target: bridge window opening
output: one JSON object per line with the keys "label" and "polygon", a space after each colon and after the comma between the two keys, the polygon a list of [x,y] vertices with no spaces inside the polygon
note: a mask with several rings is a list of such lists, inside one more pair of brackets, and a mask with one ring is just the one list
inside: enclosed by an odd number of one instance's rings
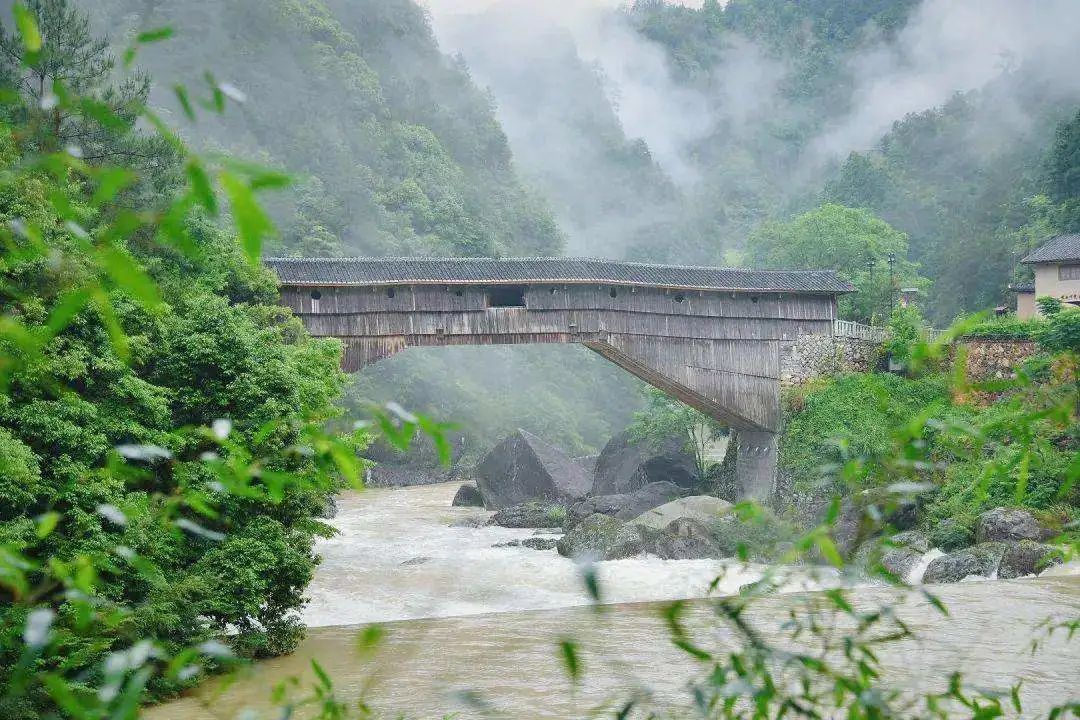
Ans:
{"label": "bridge window opening", "polygon": [[682,303],[685,301],[685,297],[683,294],[679,293],[674,296],[674,302],[678,303]]}
{"label": "bridge window opening", "polygon": [[321,300],[322,296],[322,292],[316,289],[311,291],[310,296],[312,300],[316,301]]}
{"label": "bridge window opening", "polygon": [[463,290],[459,288],[454,291],[454,295],[457,297],[463,297],[464,293],[464,291]]}
{"label": "bridge window opening", "polygon": [[609,291],[609,296],[613,299],[617,298],[618,294],[618,292],[616,288],[611,288]]}
{"label": "bridge window opening", "polygon": [[386,294],[387,298],[392,299],[396,296],[396,289],[391,287],[386,290]]}
{"label": "bridge window opening", "polygon": [[487,303],[489,308],[508,308],[519,307],[523,308],[526,306],[525,299],[526,286],[520,285],[505,285],[491,287],[487,289]]}
{"label": "bridge window opening", "polygon": [[549,291],[551,295],[556,295],[558,291],[559,290],[555,287],[551,287]]}
{"label": "bridge window opening", "polygon": [[751,302],[755,304],[757,304],[759,301],[759,297],[755,296],[754,295],[751,299]]}

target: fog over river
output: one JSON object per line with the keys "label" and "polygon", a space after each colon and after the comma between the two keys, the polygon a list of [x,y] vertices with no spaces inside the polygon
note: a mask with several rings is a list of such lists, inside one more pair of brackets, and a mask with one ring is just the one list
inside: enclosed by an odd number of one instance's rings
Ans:
{"label": "fog over river", "polygon": [[[310,661],[315,657],[332,677],[342,698],[353,702],[362,695],[385,717],[475,717],[554,718],[583,717],[602,702],[624,699],[635,690],[649,694],[659,708],[689,704],[685,684],[702,670],[672,646],[660,615],[664,600],[704,597],[717,573],[724,573],[716,592],[730,593],[760,576],[760,568],[716,561],[664,561],[651,557],[600,563],[599,575],[604,601],[618,604],[602,614],[589,607],[578,566],[553,552],[491,545],[532,536],[536,531],[452,525],[482,512],[449,506],[457,485],[440,485],[342,495],[335,524],[341,534],[318,547],[323,560],[308,594],[312,599],[303,617],[312,630],[294,655],[260,663],[229,685],[210,684],[195,695],[153,710],[148,716],[154,720],[278,717],[268,710],[271,687],[292,676],[311,682]],[[1080,617],[1080,577],[1062,570],[1059,576],[1003,582],[967,582],[935,588],[952,613],[944,619],[916,592],[902,603],[900,613],[919,636],[886,649],[882,661],[905,687],[944,689],[950,671],[961,669],[980,685],[1004,689],[1024,677],[1025,717],[1073,695],[1080,675],[1080,638],[1070,644],[1059,634],[1034,656],[1029,647],[1034,629],[1044,618]],[[584,648],[585,681],[574,693],[559,661],[556,644],[564,637],[574,637]],[[782,594],[756,604],[751,618],[766,635],[777,631],[796,595]],[[732,638],[704,602],[692,604],[688,620],[710,648]],[[373,656],[357,652],[358,625],[386,622],[387,637]],[[895,598],[896,589],[869,586],[855,590],[853,596],[866,607]],[[792,593],[837,582],[834,573],[811,579],[803,572],[787,582]],[[490,707],[486,712],[464,698],[469,693]]]}

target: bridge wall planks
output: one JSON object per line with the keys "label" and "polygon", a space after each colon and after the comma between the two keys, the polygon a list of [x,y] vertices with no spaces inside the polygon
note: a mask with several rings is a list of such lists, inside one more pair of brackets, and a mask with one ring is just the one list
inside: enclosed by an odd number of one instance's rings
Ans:
{"label": "bridge wall planks", "polygon": [[831,335],[837,307],[832,295],[693,291],[597,284],[526,284],[523,307],[487,307],[489,299],[484,285],[399,285],[395,286],[283,287],[282,302],[297,313],[314,336],[341,338],[345,343],[345,368],[353,371],[411,346],[582,342],[638,376],[735,427],[769,431],[777,429],[779,418],[780,347],[804,335]]}
{"label": "bridge wall planks", "polygon": [[[686,291],[610,285],[539,285],[526,287],[525,300],[527,310],[599,310],[681,316],[771,318],[834,321],[836,317],[835,304],[831,295],[757,294],[699,291]],[[465,286],[416,285],[410,286],[335,287],[287,287],[282,289],[282,302],[297,313],[326,315],[425,311],[430,312],[487,311],[487,293],[483,286]],[[313,292],[321,297],[313,302]]]}

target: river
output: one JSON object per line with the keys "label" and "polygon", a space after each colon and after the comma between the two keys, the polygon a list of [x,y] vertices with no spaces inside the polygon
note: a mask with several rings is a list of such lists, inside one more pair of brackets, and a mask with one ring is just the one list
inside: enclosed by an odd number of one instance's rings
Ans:
{"label": "river", "polygon": [[[669,600],[704,597],[717,574],[724,576],[715,592],[726,594],[759,577],[761,568],[717,561],[666,561],[644,557],[599,564],[598,579],[608,611],[597,613],[584,590],[579,566],[553,552],[493,545],[532,536],[535,531],[459,525],[479,511],[449,507],[457,485],[440,485],[342,495],[334,523],[341,534],[318,545],[323,561],[310,588],[304,619],[312,630],[294,655],[260,663],[228,683],[211,682],[195,693],[149,712],[150,720],[210,720],[268,717],[270,688],[292,676],[309,685],[313,657],[332,675],[341,697],[352,702],[363,696],[380,717],[440,718],[452,712],[457,717],[569,718],[586,716],[592,708],[637,691],[650,695],[655,707],[675,707],[690,702],[684,686],[701,668],[673,647],[659,613]],[[1034,656],[1028,647],[1036,626],[1046,618],[1080,617],[1080,576],[1065,574],[1005,582],[975,581],[934,588],[950,608],[950,618],[941,617],[918,593],[900,601],[900,614],[918,635],[888,648],[882,658],[887,671],[907,688],[944,688],[951,670],[962,669],[976,684],[1002,689],[1023,677],[1026,716],[1033,716],[1067,697],[1080,697],[1080,637],[1070,643],[1057,634]],[[754,624],[774,638],[798,593],[838,582],[834,573],[812,576],[802,572],[788,579],[784,593],[759,602],[753,611]],[[583,649],[584,681],[574,690],[558,659],[557,644],[564,637],[573,637]],[[689,625],[709,629],[707,641],[723,646],[732,635],[713,621],[707,602],[690,604]],[[357,652],[360,625],[383,623],[387,636],[372,654]],[[866,607],[896,600],[896,589],[867,586],[853,592]]]}

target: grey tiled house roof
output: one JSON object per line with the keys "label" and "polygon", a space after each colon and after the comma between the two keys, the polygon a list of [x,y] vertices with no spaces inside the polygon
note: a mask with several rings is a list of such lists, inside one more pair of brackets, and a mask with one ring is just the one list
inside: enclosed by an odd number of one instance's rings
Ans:
{"label": "grey tiled house roof", "polygon": [[831,270],[775,271],[649,264],[590,259],[550,258],[495,259],[483,258],[318,258],[312,259],[272,258],[265,261],[277,274],[283,285],[358,286],[397,284],[447,284],[482,283],[496,284],[550,282],[561,283],[606,283],[688,289],[835,294],[851,292],[855,288]]}
{"label": "grey tiled house roof", "polygon": [[1080,234],[1064,234],[1052,238],[1042,246],[1031,253],[1020,262],[1029,264],[1034,263],[1072,261],[1080,261]]}

